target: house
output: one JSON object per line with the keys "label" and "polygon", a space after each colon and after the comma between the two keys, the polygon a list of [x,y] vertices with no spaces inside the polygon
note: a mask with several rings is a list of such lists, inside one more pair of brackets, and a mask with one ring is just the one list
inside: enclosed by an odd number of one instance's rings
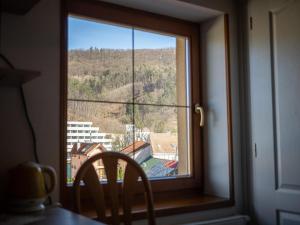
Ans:
{"label": "house", "polygon": [[147,159],[152,155],[151,145],[150,144],[143,141],[137,141],[119,151],[129,156],[134,159],[137,162],[140,164]]}
{"label": "house", "polygon": [[[15,68],[27,71],[41,71],[41,76],[22,76],[15,79],[7,78],[0,69],[0,104],[1,144],[2,156],[0,160],[0,201],[4,202],[6,195],[5,187],[7,171],[21,162],[38,159],[40,163],[53,166],[58,174],[57,184],[52,196],[53,200],[67,206],[72,192],[66,182],[67,152],[67,137],[71,137],[67,121],[96,122],[104,127],[99,133],[126,133],[126,124],[136,123],[139,128],[146,128],[157,134],[177,133],[177,153],[175,144],[170,148],[171,136],[167,137],[167,153],[161,152],[162,146],[155,141],[158,137],[152,136],[153,148],[142,142],[139,151],[133,147],[123,150],[143,164],[151,154],[145,169],[156,163],[167,167],[181,169],[175,162],[182,160],[189,172],[179,177],[168,177],[151,181],[154,197],[161,201],[157,212],[159,224],[197,224],[209,219],[217,220],[234,215],[244,221],[240,215],[248,215],[254,225],[300,224],[300,163],[300,133],[299,129],[300,113],[300,65],[299,61],[300,21],[300,4],[298,0],[158,0],[154,1],[142,0],[48,0],[24,1],[24,5],[35,2],[34,6],[19,11],[20,1],[3,0],[3,11],[1,23],[1,52]],[[113,45],[99,47],[99,40],[107,35],[81,35],[85,24],[75,31],[79,36],[68,36],[68,25],[74,17],[84,24],[89,22],[106,28],[110,25],[122,27],[123,34],[110,35],[109,40]],[[75,59],[77,69],[68,82],[68,65],[68,50],[77,50],[68,47],[81,37],[90,39],[83,52],[88,60]],[[80,150],[78,161],[74,155],[77,167],[87,155]],[[72,104],[78,106],[80,113],[76,114],[67,110]],[[160,34],[166,42],[161,46],[156,41]],[[0,67],[8,69],[9,65],[0,59]],[[145,49],[153,47],[151,54],[145,55]],[[74,145],[76,139],[69,138],[69,146]],[[98,152],[104,150],[99,146],[90,151]],[[107,95],[104,90],[113,90],[115,94]],[[19,87],[23,81],[24,99]],[[116,60],[111,64],[107,61],[109,57]],[[239,224],[231,218],[229,224]],[[6,204],[2,204],[0,211],[4,211]],[[129,138],[134,139],[134,133]]]}
{"label": "house", "polygon": [[177,166],[179,161],[162,159],[160,158],[151,157],[141,163],[141,166],[144,170],[147,176],[151,178],[168,177],[176,176],[178,174],[178,170]]}
{"label": "house", "polygon": [[150,136],[150,141],[152,149],[152,153],[153,157],[157,158],[170,160],[174,160],[178,161],[178,157],[177,136],[176,134],[166,133],[151,133]]}
{"label": "house", "polygon": [[[70,153],[71,155],[70,165],[71,169],[71,175],[69,179],[73,180],[75,177],[80,166],[88,159],[94,155],[102,152],[107,151],[106,150],[102,144],[98,143],[84,143],[80,144],[74,144]],[[94,164],[95,168],[100,178],[104,176],[103,168],[103,164],[100,161]]]}
{"label": "house", "polygon": [[[176,176],[177,172],[177,166],[178,162],[176,160],[172,160],[164,158],[160,155],[159,154],[160,158],[155,156],[152,143],[151,141],[151,144],[141,141],[137,141],[132,144],[128,146],[121,150],[121,153],[123,153],[129,156],[135,160],[144,170],[147,176],[151,178],[169,176]],[[165,145],[161,146],[165,148]],[[151,138],[152,133],[149,137]],[[162,152],[162,149],[159,150]],[[166,147],[168,147],[167,144]]]}
{"label": "house", "polygon": [[[142,129],[137,128],[134,124],[126,124],[125,127],[127,135],[128,133],[132,133],[134,132],[134,140],[138,140],[146,142],[150,141],[149,140],[150,133],[151,133],[149,129],[146,128]],[[132,143],[133,139],[130,139],[130,140]]]}

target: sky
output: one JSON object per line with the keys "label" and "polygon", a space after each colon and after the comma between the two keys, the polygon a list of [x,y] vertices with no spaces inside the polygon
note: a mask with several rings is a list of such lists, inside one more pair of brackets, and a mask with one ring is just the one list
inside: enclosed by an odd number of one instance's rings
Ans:
{"label": "sky", "polygon": [[[73,17],[69,17],[68,22],[68,49],[88,49],[91,47],[103,48],[112,49],[132,49],[132,44],[133,37],[132,28],[128,27],[117,26],[109,24],[91,21],[92,20],[81,19]],[[176,44],[176,38],[171,36],[157,34],[140,30],[134,29],[134,49],[147,49],[170,48],[175,48]]]}

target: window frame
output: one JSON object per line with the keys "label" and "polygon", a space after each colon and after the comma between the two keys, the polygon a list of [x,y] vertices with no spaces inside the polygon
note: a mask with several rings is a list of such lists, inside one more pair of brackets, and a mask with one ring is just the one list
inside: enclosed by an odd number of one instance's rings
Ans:
{"label": "window frame", "polygon": [[154,193],[176,191],[196,189],[200,194],[203,190],[203,162],[202,139],[201,129],[199,125],[200,120],[199,116],[193,112],[193,106],[197,103],[201,104],[201,93],[200,89],[201,85],[200,62],[200,28],[199,24],[147,12],[143,11],[115,5],[98,1],[74,0],[69,0],[64,3],[62,9],[62,18],[61,31],[63,36],[61,46],[61,94],[61,108],[62,112],[61,121],[61,167],[60,176],[61,190],[60,190],[62,204],[68,204],[72,198],[72,191],[70,185],[66,184],[67,178],[66,166],[67,158],[67,152],[65,152],[67,124],[67,70],[68,50],[67,46],[68,40],[68,16],[73,15],[79,17],[88,18],[101,21],[155,31],[183,36],[189,39],[190,76],[191,100],[191,163],[191,169],[192,173],[190,177],[169,178],[157,180],[152,179],[151,184]]}

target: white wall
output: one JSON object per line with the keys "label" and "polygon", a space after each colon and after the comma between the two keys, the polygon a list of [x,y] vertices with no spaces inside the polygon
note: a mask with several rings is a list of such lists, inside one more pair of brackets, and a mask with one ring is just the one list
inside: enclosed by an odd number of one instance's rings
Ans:
{"label": "white wall", "polygon": [[[233,136],[234,168],[234,175],[235,183],[234,181],[235,197],[235,206],[224,209],[211,210],[191,213],[185,214],[161,218],[157,219],[159,224],[183,224],[189,222],[202,220],[214,218],[218,218],[237,213],[244,213],[243,203],[244,199],[247,194],[242,188],[244,188],[244,178],[242,177],[243,173],[244,165],[242,165],[242,156],[244,152],[244,143],[241,142],[242,131],[240,119],[240,101],[242,101],[240,98],[240,78],[239,68],[238,49],[237,22],[237,17],[235,9],[234,1],[223,1],[215,0],[211,1],[193,0],[182,0],[190,3],[199,4],[205,7],[210,7],[217,10],[223,11],[224,13],[229,15],[230,60],[231,80],[232,114]],[[216,63],[216,67],[221,66]],[[222,190],[226,191],[226,187]],[[224,180],[223,184],[227,182]],[[141,222],[136,224],[142,224]]]}
{"label": "white wall", "polygon": [[[60,76],[59,71],[59,34],[60,30],[59,21],[59,0],[42,0],[39,4],[25,16],[14,16],[8,15],[4,17],[3,40],[3,51],[18,68],[27,68],[40,70],[43,76],[26,85],[25,89],[28,102],[29,112],[33,122],[34,127],[37,133],[38,149],[42,163],[54,166],[57,172],[59,173],[59,85]],[[241,179],[241,153],[239,113],[239,95],[238,88],[239,78],[237,64],[238,66],[236,35],[236,17],[234,7],[233,0],[225,0],[203,1],[189,0],[189,2],[199,4],[229,13],[230,17],[231,59],[232,85],[233,120],[235,189],[236,206],[230,208],[206,211],[162,218],[158,219],[161,224],[179,224],[185,222],[189,222],[206,218],[214,218],[232,214],[241,211],[242,200]],[[24,160],[33,159],[31,151],[32,147],[29,132],[21,109],[19,96],[17,94],[16,90],[1,88],[0,93],[1,143],[0,147],[6,158],[1,160],[0,171],[3,174],[9,168]],[[55,191],[55,198],[58,199],[58,187]]]}
{"label": "white wall", "polygon": [[226,78],[227,74],[226,69],[226,52],[225,39],[224,16],[219,16],[218,18],[212,19],[202,24],[201,29],[201,46],[202,60],[201,64],[202,72],[202,82],[203,104],[205,112],[205,125],[203,129],[204,156],[204,163],[206,169],[204,173],[205,192],[212,195],[228,198],[230,197],[229,189],[230,185],[229,174],[228,139],[227,100]]}

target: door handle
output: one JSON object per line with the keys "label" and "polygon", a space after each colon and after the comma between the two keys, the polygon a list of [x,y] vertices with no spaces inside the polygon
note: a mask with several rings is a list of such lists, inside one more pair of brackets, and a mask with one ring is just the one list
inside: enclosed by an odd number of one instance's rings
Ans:
{"label": "door handle", "polygon": [[195,106],[195,113],[200,114],[200,122],[199,126],[202,127],[204,127],[204,119],[205,119],[204,115],[204,111],[203,107],[199,106],[201,105],[197,103]]}

